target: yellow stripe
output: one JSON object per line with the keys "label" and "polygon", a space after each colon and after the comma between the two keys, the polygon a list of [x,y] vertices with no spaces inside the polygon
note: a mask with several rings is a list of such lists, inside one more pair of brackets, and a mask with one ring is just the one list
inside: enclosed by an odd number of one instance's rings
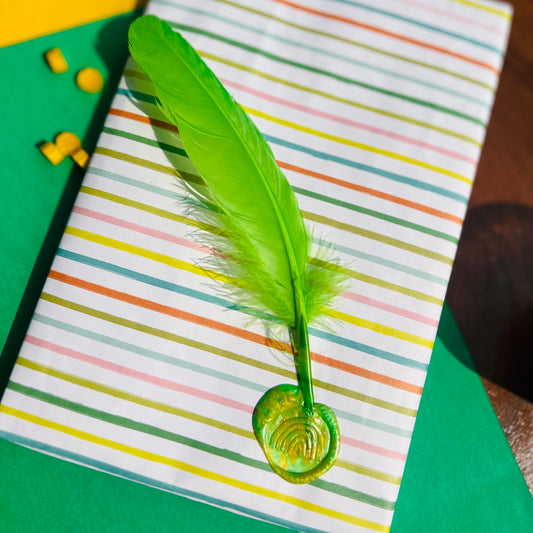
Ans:
{"label": "yellow stripe", "polygon": [[117,240],[71,226],[66,226],[65,233],[82,239],[136,255],[182,270],[230,284],[231,280],[225,276],[214,271],[199,267],[173,257],[149,250]]}
{"label": "yellow stripe", "polygon": [[338,311],[330,309],[324,309],[325,314],[350,323],[355,325],[384,335],[402,340],[432,349],[434,344],[431,340],[377,323],[357,317]]}
{"label": "yellow stripe", "polygon": [[512,17],[512,15],[505,11],[490,7],[486,5],[482,5],[468,0],[451,0],[471,7],[472,7],[489,12],[507,19],[510,20]]}
{"label": "yellow stripe", "polygon": [[361,527],[380,532],[388,532],[390,528],[386,526],[323,507],[298,498],[231,478],[178,460],[120,443],[60,424],[4,405],[0,405],[0,412],[43,427],[54,430],[97,445],[102,446],[149,461],[165,465],[191,474],[265,497],[285,502],[300,508]]}
{"label": "yellow stripe", "polygon": [[452,177],[468,184],[472,186],[473,180],[461,174],[412,158],[396,153],[333,135],[288,121],[245,106],[241,106],[248,114],[303,132],[346,145],[408,163]]}

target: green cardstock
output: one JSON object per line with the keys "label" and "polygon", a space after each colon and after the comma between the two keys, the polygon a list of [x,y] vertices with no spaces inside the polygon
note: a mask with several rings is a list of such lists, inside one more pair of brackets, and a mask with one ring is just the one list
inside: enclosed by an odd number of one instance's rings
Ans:
{"label": "green cardstock", "polygon": [[[34,145],[66,130],[78,134],[89,152],[94,146],[127,54],[126,33],[135,13],[98,22],[0,50],[0,70],[3,74],[0,148],[3,156],[0,168],[0,245],[0,285],[2,301],[0,308],[0,344],[5,346],[0,359],[0,391],[4,387],[83,175],[68,159],[56,167],[47,162]],[[533,502],[480,382],[448,307],[445,306],[417,421],[391,532],[396,533],[515,533],[533,530]],[[0,531],[28,533],[99,532],[177,532],[216,531],[265,532],[283,529],[47,456],[0,439]],[[86,66],[99,67],[106,80],[105,90],[96,96],[84,93],[75,86],[75,72]],[[42,54],[57,45],[63,50],[71,69],[61,76],[50,73]]]}

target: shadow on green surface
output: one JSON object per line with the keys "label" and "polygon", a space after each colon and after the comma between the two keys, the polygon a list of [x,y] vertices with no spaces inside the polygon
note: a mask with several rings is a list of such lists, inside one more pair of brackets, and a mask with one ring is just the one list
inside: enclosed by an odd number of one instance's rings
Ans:
{"label": "shadow on green surface", "polygon": [[19,307],[0,357],[0,393],[2,393],[7,385],[10,375],[29,324],[56,251],[59,241],[62,235],[83,176],[83,170],[78,167],[74,167],[67,181],[55,212],[49,229],[34,266]]}
{"label": "shadow on green surface", "polygon": [[[83,178],[84,171],[75,165],[67,179],[47,233],[38,255],[0,357],[0,398],[5,389],[38,300]],[[139,9],[131,13],[112,19],[100,29],[94,47],[105,64],[109,73],[102,92],[98,98],[83,140],[83,146],[89,153],[93,152],[118,84],[128,54],[127,47],[127,33],[129,26],[141,13]],[[55,131],[56,136],[62,131]]]}

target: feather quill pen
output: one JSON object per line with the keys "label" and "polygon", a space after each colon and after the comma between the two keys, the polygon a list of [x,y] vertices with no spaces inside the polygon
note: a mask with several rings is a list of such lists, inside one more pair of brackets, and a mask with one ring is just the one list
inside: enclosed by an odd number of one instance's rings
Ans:
{"label": "feather quill pen", "polygon": [[217,258],[224,273],[230,275],[237,304],[268,312],[289,329],[299,386],[281,385],[268,391],[255,408],[253,421],[254,431],[272,468],[287,481],[305,484],[328,470],[335,462],[340,446],[338,426],[333,412],[326,406],[314,403],[307,324],[318,318],[322,310],[343,288],[340,269],[323,269],[310,259],[310,240],[295,196],[287,180],[276,163],[272,151],[257,128],[189,44],[164,21],[149,15],[136,20],[129,29],[129,51],[154,84],[159,105],[170,121],[177,125],[186,151],[207,186],[207,192],[199,186],[192,191],[192,204],[209,208],[222,229]]}

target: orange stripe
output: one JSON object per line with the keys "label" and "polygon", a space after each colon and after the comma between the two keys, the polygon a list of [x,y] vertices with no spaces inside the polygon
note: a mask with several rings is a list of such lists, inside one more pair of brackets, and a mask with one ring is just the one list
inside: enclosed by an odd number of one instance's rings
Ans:
{"label": "orange stripe", "polygon": [[312,352],[311,353],[312,360],[330,367],[370,380],[412,393],[419,395],[422,395],[422,387],[364,369],[351,364],[336,360],[334,360],[326,356]]}
{"label": "orange stripe", "polygon": [[477,65],[499,74],[498,69],[489,64],[435,45],[430,44],[367,24],[362,23],[346,17],[325,12],[311,8],[296,4],[287,0],[272,0],[274,1],[305,12],[346,23],[358,27],[365,29],[403,41],[445,54]]}
{"label": "orange stripe", "polygon": [[[89,282],[51,269],[49,277],[58,281],[118,300],[196,324],[226,333],[252,342],[282,350],[288,353],[292,353],[290,346],[285,343],[276,342],[256,333],[231,326],[168,306]],[[312,352],[311,356],[312,360],[333,368],[396,388],[420,395],[422,391],[422,387],[370,371],[345,362],[335,360],[323,355]]]}
{"label": "orange stripe", "polygon": [[[340,179],[313,171],[277,160],[277,164],[281,168],[319,179],[334,184],[360,192],[379,198],[407,207],[462,225],[463,221],[460,217],[399,197],[388,194],[380,191],[350,183]],[[129,112],[111,108],[109,114],[144,123],[173,132],[178,132],[178,129],[173,125],[166,122],[150,118]]]}
{"label": "orange stripe", "polygon": [[114,108],[109,109],[109,114],[137,121],[143,123],[147,124],[176,133],[178,133],[177,127],[167,122],[141,115],[118,109]]}

